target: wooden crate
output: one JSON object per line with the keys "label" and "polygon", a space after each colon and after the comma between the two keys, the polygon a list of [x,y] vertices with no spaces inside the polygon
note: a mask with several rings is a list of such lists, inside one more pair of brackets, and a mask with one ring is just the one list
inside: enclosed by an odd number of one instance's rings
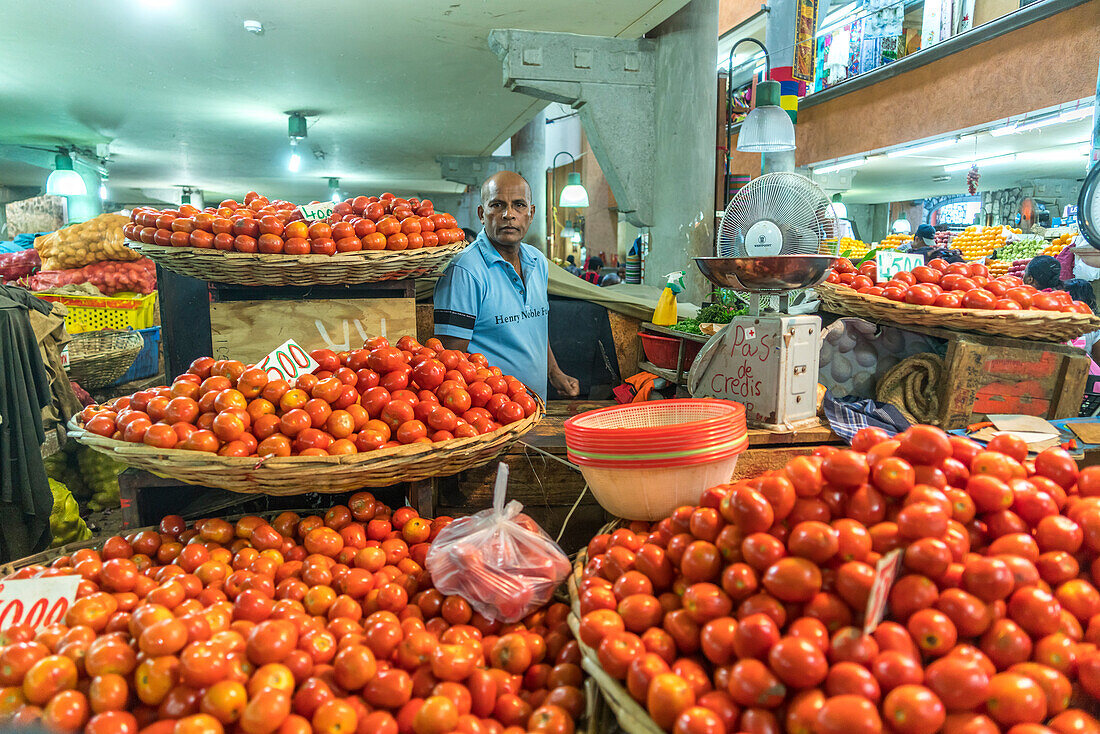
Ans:
{"label": "wooden crate", "polygon": [[1089,374],[1090,360],[1082,350],[1064,345],[999,337],[987,337],[944,330],[905,327],[911,330],[946,340],[945,373],[940,395],[941,414],[938,424],[945,429],[961,428],[984,419],[987,414],[1027,414],[1052,419],[1077,417]]}

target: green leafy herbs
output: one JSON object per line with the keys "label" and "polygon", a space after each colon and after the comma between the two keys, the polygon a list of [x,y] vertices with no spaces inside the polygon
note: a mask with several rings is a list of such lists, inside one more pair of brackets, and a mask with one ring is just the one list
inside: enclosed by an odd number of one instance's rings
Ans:
{"label": "green leafy herbs", "polygon": [[697,319],[684,319],[669,327],[670,329],[684,333],[691,334],[702,335],[700,323]]}
{"label": "green leafy herbs", "polygon": [[681,320],[669,328],[684,333],[702,335],[700,325],[704,323],[727,324],[735,317],[747,312],[747,303],[740,294],[729,289],[716,289],[712,294],[712,303],[700,308],[695,318]]}

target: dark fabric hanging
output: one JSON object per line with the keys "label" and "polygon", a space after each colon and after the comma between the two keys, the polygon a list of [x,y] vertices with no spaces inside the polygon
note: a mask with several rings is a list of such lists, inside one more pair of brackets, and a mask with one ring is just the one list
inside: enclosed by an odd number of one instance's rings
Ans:
{"label": "dark fabric hanging", "polygon": [[49,313],[53,305],[33,296],[22,288],[0,285],[0,513],[4,514],[0,527],[0,561],[5,562],[18,559],[44,550],[50,541],[49,522],[53,501],[41,455],[41,446],[45,438],[42,422],[42,409],[52,401],[49,379],[29,317],[30,310]]}

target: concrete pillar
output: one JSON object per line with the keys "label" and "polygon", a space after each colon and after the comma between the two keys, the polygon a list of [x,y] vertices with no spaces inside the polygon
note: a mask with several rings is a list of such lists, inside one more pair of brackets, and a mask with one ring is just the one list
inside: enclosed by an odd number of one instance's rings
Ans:
{"label": "concrete pillar", "polygon": [[714,188],[716,119],[714,113],[717,104],[716,71],[718,24],[718,0],[694,0],[656,28],[653,36],[658,42],[655,99],[656,124],[653,211],[649,257],[646,266],[646,284],[662,286],[667,272],[686,270],[684,299],[698,304],[712,287],[701,275],[691,258],[713,255],[714,223]]}
{"label": "concrete pillar", "polygon": [[532,190],[532,199],[536,207],[535,215],[524,241],[538,248],[545,254],[549,253],[546,235],[545,216],[547,209],[545,162],[546,117],[544,110],[511,137],[511,153],[515,161],[516,171],[528,181]]}

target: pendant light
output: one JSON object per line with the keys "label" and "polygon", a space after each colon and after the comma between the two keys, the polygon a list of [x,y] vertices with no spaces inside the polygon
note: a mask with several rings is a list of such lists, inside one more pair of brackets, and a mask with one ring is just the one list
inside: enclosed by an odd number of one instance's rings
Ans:
{"label": "pendant light", "polygon": [[335,177],[330,177],[328,180],[331,198],[332,203],[341,203],[343,200],[339,188],[339,179]]}
{"label": "pendant light", "polygon": [[575,231],[571,220],[566,220],[565,226],[563,228],[560,233],[562,237],[568,240],[572,237]]}
{"label": "pendant light", "polygon": [[912,233],[912,227],[908,219],[904,215],[900,215],[893,223],[891,230],[893,233],[908,234]]}
{"label": "pendant light", "polygon": [[288,135],[290,140],[291,154],[288,160],[288,170],[295,173],[299,171],[301,166],[301,157],[297,149],[299,142],[305,139],[308,135],[307,122],[304,116],[301,112],[295,112],[290,114],[288,121]]}
{"label": "pendant light", "polygon": [[64,196],[87,195],[87,190],[83,178],[74,171],[72,158],[68,152],[61,150],[55,157],[55,170],[49,174],[46,184],[46,194]]}
{"label": "pendant light", "polygon": [[[580,173],[573,171],[567,175],[567,182],[560,195],[558,206],[572,208],[583,208],[589,206],[588,192],[581,182]],[[575,158],[568,151],[561,151],[555,155],[552,164],[552,172],[556,165],[556,161],[559,156],[564,154],[570,157],[575,168]]]}
{"label": "pendant light", "polygon": [[[788,112],[780,107],[781,87],[779,82],[770,80],[770,57],[764,44],[753,38],[743,38],[733,44],[730,51],[729,62],[730,81],[732,82],[733,58],[734,51],[740,43],[749,42],[758,45],[764,53],[765,63],[764,81],[757,83],[755,90],[754,108],[748,113],[738,133],[737,150],[744,152],[771,153],[794,150],[796,146],[793,123]],[[727,161],[729,146],[729,119],[732,115],[732,83],[727,88]]]}

